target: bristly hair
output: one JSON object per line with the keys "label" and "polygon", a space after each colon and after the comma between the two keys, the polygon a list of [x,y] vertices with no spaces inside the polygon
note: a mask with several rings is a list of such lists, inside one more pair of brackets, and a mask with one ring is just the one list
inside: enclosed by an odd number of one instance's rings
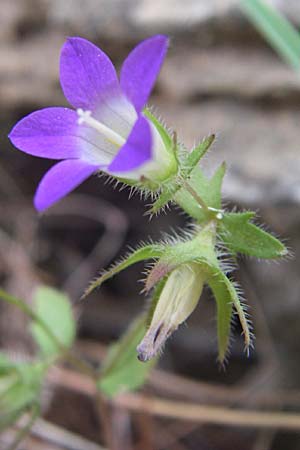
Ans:
{"label": "bristly hair", "polygon": [[[191,151],[187,150],[183,144],[177,141],[178,158],[180,162],[180,166],[183,172],[187,170],[192,170],[193,168],[192,166],[188,166],[184,163],[186,159],[193,149]],[[176,186],[174,178],[169,179],[171,180],[166,180],[162,189],[157,190],[156,194],[156,198],[159,198],[160,195],[164,193],[171,194],[175,190],[176,192]],[[166,208],[170,208],[171,203],[177,204],[172,197],[164,203],[160,208],[153,212],[152,207],[153,209],[153,205],[148,205],[150,209],[146,214],[149,215],[150,219],[154,216],[156,216],[162,212],[165,212]],[[177,181],[177,185],[178,191],[182,187],[179,181]],[[201,141],[204,142],[206,138]],[[197,146],[195,144],[194,148]]]}
{"label": "bristly hair", "polygon": [[247,333],[245,328],[244,330],[240,315],[234,304],[234,308],[236,311],[236,313],[239,317],[241,325],[243,330],[242,334],[244,335],[245,345],[245,351],[249,356],[249,352],[254,346],[254,342],[255,337],[253,331],[253,327],[250,314],[249,313],[250,306],[246,302],[243,291],[241,287],[237,281],[231,281],[231,285],[232,284],[237,294],[240,306],[241,306],[246,323]]}
{"label": "bristly hair", "polygon": [[162,126],[169,135],[172,136],[174,133],[174,129],[168,125],[163,117],[162,117],[158,107],[156,106],[158,105],[146,105],[146,106],[149,111],[157,120]]}
{"label": "bristly hair", "polygon": [[159,190],[155,191],[149,189],[143,185],[139,183],[134,185],[130,185],[121,179],[115,177],[111,175],[104,172],[97,172],[97,176],[104,179],[104,185],[111,185],[114,189],[118,189],[120,193],[125,190],[129,191],[128,195],[128,199],[131,199],[134,195],[138,194],[141,200],[145,201],[150,198],[152,202],[157,198],[159,194]]}
{"label": "bristly hair", "polygon": [[[113,263],[106,269],[101,269],[98,273],[90,282],[88,286],[80,298],[80,300],[84,299],[95,289],[101,286],[102,282],[101,279],[105,277],[105,282],[107,275],[107,279],[112,277],[117,274],[116,269],[123,263],[135,252],[145,247],[150,245],[160,247],[163,245],[159,242],[155,244],[150,237],[146,243],[146,241],[142,241],[134,248],[127,246],[128,250],[123,256],[118,259]],[[158,258],[154,255],[146,259],[152,259],[156,260]],[[120,270],[121,271],[124,269]]]}
{"label": "bristly hair", "polygon": [[278,263],[284,260],[291,260],[294,256],[292,249],[287,245],[287,239],[281,237],[272,230],[266,224],[262,223],[258,223],[259,214],[258,214],[257,210],[244,209],[238,212],[238,209],[235,205],[231,210],[226,212],[235,213],[254,213],[253,217],[249,219],[249,223],[255,226],[261,230],[269,234],[283,244],[285,248],[285,252],[278,256],[273,258],[264,258],[249,254],[241,252],[234,252],[229,249],[227,244],[223,241],[222,233],[218,232],[217,235],[217,247],[223,248],[233,260],[237,260],[238,257],[242,257],[245,259],[251,259],[255,258],[259,262],[263,261],[265,263]]}

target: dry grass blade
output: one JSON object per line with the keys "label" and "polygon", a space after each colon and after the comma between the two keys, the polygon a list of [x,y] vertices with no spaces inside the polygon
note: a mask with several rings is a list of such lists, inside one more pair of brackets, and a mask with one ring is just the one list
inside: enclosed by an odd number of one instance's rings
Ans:
{"label": "dry grass blade", "polygon": [[[126,393],[115,398],[111,401],[115,406],[127,409],[132,412],[142,412],[161,417],[165,417],[202,424],[212,424],[226,426],[232,426],[248,428],[267,429],[280,429],[290,431],[300,431],[300,414],[280,412],[246,410],[242,409],[205,405],[201,405],[190,402],[183,402],[161,399],[157,397],[136,393]],[[72,372],[60,369],[56,369],[50,376],[49,380],[54,384],[62,384],[67,388],[82,392],[94,398],[95,392],[95,388],[93,383],[88,377]]]}

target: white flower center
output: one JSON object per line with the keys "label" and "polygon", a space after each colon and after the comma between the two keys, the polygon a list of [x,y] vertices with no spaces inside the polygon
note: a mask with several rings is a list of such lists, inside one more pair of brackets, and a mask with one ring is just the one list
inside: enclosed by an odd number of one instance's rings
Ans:
{"label": "white flower center", "polygon": [[91,111],[78,108],[76,112],[77,112],[78,116],[78,125],[86,124],[93,128],[105,137],[109,142],[118,147],[124,146],[126,139],[125,139],[113,130],[91,116]]}

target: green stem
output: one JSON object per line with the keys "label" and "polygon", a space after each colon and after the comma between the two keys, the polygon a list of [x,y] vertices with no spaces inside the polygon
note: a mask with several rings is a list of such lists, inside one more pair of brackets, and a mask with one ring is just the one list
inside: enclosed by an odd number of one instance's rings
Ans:
{"label": "green stem", "polygon": [[29,306],[23,301],[7,293],[2,289],[0,289],[0,298],[9,303],[17,307],[21,310],[29,317],[40,326],[47,335],[55,344],[57,346],[63,351],[65,351],[65,347],[59,340],[48,326]]}
{"label": "green stem", "polygon": [[209,208],[205,201],[201,198],[201,197],[194,189],[185,179],[181,178],[180,180],[181,184],[192,196],[201,207],[201,208],[207,212],[209,212]]}
{"label": "green stem", "polygon": [[[23,301],[5,292],[4,290],[0,289],[0,298],[13,305],[16,306],[41,327],[46,334],[60,350],[62,356],[80,372],[88,376],[96,384],[99,378],[98,370],[95,369],[72,353],[57,337],[43,320]],[[111,431],[110,420],[108,413],[108,408],[104,398],[100,392],[96,388],[96,398],[97,408],[103,428],[104,435],[104,439],[108,447],[112,449],[113,443],[113,436]],[[16,438],[9,448],[8,450],[16,450],[21,441],[25,438],[39,413],[39,409],[37,405],[34,405],[30,419],[23,429],[21,429]]]}
{"label": "green stem", "polygon": [[94,380],[98,379],[98,374],[96,370],[72,353],[57,337],[52,331],[46,323],[23,301],[7,293],[2,289],[0,289],[0,298],[9,303],[17,307],[21,310],[31,319],[38,324],[58,348],[63,356],[75,367],[81,372],[86,374]]}
{"label": "green stem", "polygon": [[16,450],[19,446],[19,445],[28,434],[32,426],[39,415],[40,411],[40,409],[38,405],[34,405],[31,409],[31,413],[27,424],[18,432],[16,437],[9,447],[8,446],[7,450]]}
{"label": "green stem", "polygon": [[223,217],[223,211],[212,207],[209,207],[199,194],[196,191],[187,181],[186,179],[182,178],[181,177],[179,182],[180,182],[182,186],[183,187],[187,190],[202,209],[211,217],[212,215],[214,219],[215,219],[221,220]]}

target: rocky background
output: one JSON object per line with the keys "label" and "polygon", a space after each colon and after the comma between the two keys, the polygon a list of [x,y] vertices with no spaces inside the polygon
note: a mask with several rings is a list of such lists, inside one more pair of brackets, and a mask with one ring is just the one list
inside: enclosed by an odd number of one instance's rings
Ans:
{"label": "rocky background", "polygon": [[[45,0],[0,0],[0,114],[1,134],[0,195],[0,274],[3,286],[12,293],[30,299],[32,290],[40,281],[69,291],[78,312],[80,345],[90,349],[118,337],[133,316],[143,308],[144,300],[139,294],[138,276],[142,266],[130,270],[110,282],[83,305],[76,302],[89,280],[115,257],[125,252],[127,244],[134,245],[150,236],[154,239],[161,237],[159,232],[183,226],[186,218],[176,209],[149,222],[143,215],[145,205],[137,198],[128,199],[128,191],[117,192],[97,178],[90,179],[75,192],[40,218],[33,209],[32,198],[37,182],[52,162],[29,157],[12,148],[6,136],[13,124],[24,115],[41,107],[66,104],[59,86],[58,67],[60,49],[66,37],[78,35],[89,39],[106,51],[118,66],[131,48],[140,40],[157,32],[170,34],[171,40],[169,52],[151,101],[156,111],[178,134],[180,139],[190,146],[212,132],[217,133],[217,141],[204,163],[208,174],[225,159],[229,168],[224,187],[226,206],[258,210],[262,222],[287,242],[294,257],[277,264],[244,259],[236,276],[243,286],[256,332],[256,348],[248,358],[243,353],[240,331],[237,324],[227,371],[220,371],[215,363],[216,343],[213,302],[207,292],[195,313],[168,343],[160,364],[161,368],[198,381],[192,393],[205,403],[240,404],[248,407],[255,406],[261,394],[290,389],[290,410],[300,409],[300,326],[300,280],[299,276],[300,232],[300,74],[294,72],[281,61],[243,16],[236,0]],[[123,423],[121,449],[198,449],[225,450],[235,448],[258,450],[298,449],[300,445],[299,434],[271,431],[193,425],[143,417],[129,417],[116,411],[116,423]],[[99,431],[88,401],[60,388],[53,396],[46,409],[46,418],[65,430],[73,431],[89,440],[78,446],[62,446],[32,437],[22,449],[92,448],[90,441],[98,442]],[[13,352],[30,352],[30,343],[26,338],[26,324],[22,315],[1,305],[0,336],[2,346]],[[272,0],[297,26],[300,22],[300,3],[296,0]],[[144,439],[129,438],[123,421],[130,421],[133,428]],[[280,409],[285,401],[273,398],[273,409]],[[213,394],[212,383],[219,383]],[[238,400],[236,391],[244,393]]]}

